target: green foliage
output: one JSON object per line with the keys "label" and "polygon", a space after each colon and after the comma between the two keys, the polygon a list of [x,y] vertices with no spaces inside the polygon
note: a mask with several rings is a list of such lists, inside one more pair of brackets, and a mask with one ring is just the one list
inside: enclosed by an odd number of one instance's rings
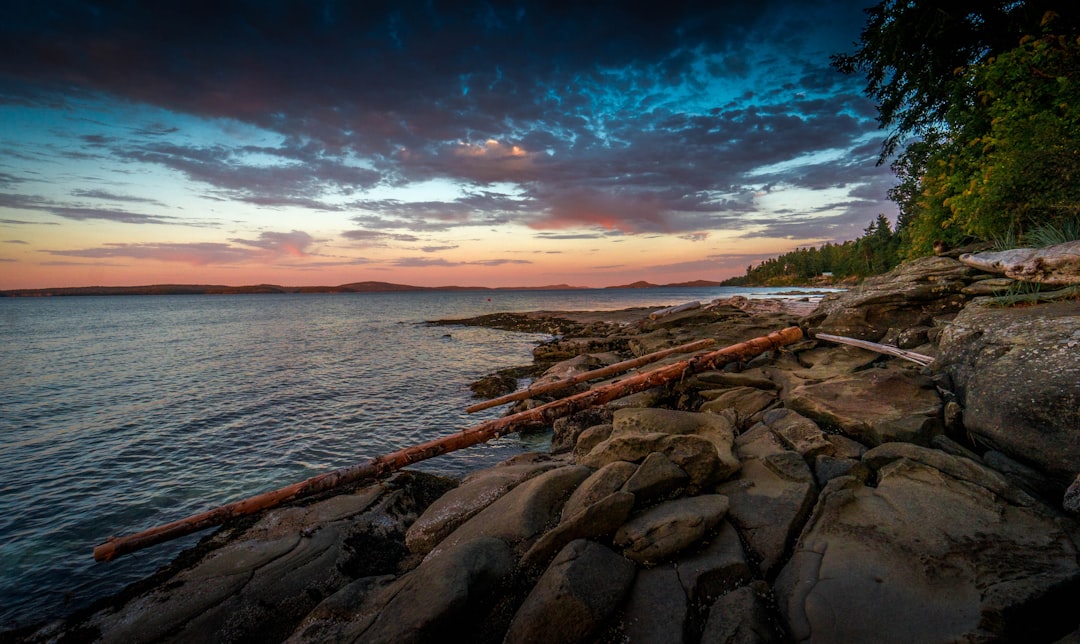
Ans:
{"label": "green foliage", "polygon": [[1068,219],[1058,224],[1041,224],[1028,231],[1025,237],[1025,246],[1043,247],[1080,240],[1080,217]]}
{"label": "green foliage", "polygon": [[[900,236],[894,232],[887,217],[882,214],[865,229],[863,235],[857,239],[839,244],[828,243],[820,247],[801,248],[747,268],[746,276],[729,279],[722,284],[729,286],[779,286],[834,282],[850,278],[860,278],[888,271],[899,263]],[[822,278],[822,273],[832,273],[832,280]]]}

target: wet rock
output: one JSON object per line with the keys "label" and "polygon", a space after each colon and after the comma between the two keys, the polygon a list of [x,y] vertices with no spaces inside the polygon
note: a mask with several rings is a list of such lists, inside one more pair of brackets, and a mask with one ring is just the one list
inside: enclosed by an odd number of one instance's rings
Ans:
{"label": "wet rock", "polygon": [[1075,619],[1064,607],[1080,588],[1076,546],[1051,515],[1012,504],[996,494],[922,463],[901,457],[878,470],[877,487],[868,487],[846,476],[832,481],[824,491],[789,563],[782,570],[773,588],[795,641],[855,641],[912,642],[1041,640],[1051,641],[1075,628]]}
{"label": "wet rock", "polygon": [[926,257],[907,262],[886,274],[868,278],[856,289],[826,296],[816,311],[802,320],[801,326],[810,328],[811,333],[821,332],[877,342],[891,328],[903,329],[915,326],[928,325],[934,316],[959,310],[966,300],[961,291],[972,280],[975,270],[951,258],[939,257]]}
{"label": "wet rock", "polygon": [[443,550],[482,537],[494,537],[525,550],[545,531],[556,523],[563,504],[575,488],[591,474],[591,470],[581,466],[564,466],[538,475],[519,485],[464,523],[437,545],[428,556],[434,556]]}
{"label": "wet rock", "polygon": [[369,627],[361,633],[358,641],[391,644],[435,641],[462,641],[469,638],[476,616],[501,582],[514,569],[514,557],[508,545],[496,538],[479,538],[442,550],[439,555],[430,558],[382,593],[387,600]]}
{"label": "wet rock", "polygon": [[494,467],[472,474],[457,487],[433,502],[427,509],[409,528],[406,534],[406,545],[413,553],[426,554],[459,526],[525,480],[556,467],[558,463],[550,462],[536,463]]}
{"label": "wet rock", "polygon": [[505,638],[506,642],[567,643],[586,642],[615,611],[633,582],[636,568],[632,563],[602,545],[586,540],[576,540],[562,549],[537,583],[513,618]]}
{"label": "wet rock", "polygon": [[941,356],[934,368],[951,375],[959,402],[964,408],[963,425],[976,441],[1041,470],[1065,487],[1080,468],[1080,325],[1080,301],[1062,301],[1023,307],[994,307],[984,300],[977,300],[960,312],[940,337]]}
{"label": "wet rock", "polygon": [[661,452],[653,452],[646,457],[623,486],[623,491],[633,493],[639,506],[648,505],[655,501],[667,498],[681,492],[690,481],[689,476]]}
{"label": "wet rock", "polygon": [[668,564],[639,569],[624,610],[623,631],[628,641],[637,644],[671,644],[685,641],[683,636],[688,614],[688,602],[674,565]]}
{"label": "wet rock", "polygon": [[817,383],[801,384],[783,393],[782,397],[787,407],[815,421],[821,426],[841,432],[864,443],[875,445],[891,441],[903,441],[927,444],[934,435],[942,431],[941,411],[942,403],[929,379],[910,370],[890,363],[886,368],[869,370],[848,376],[841,376]]}
{"label": "wet rock", "polygon": [[728,510],[728,499],[722,495],[703,495],[669,501],[654,507],[631,519],[618,530],[614,539],[615,544],[624,548],[624,555],[638,563],[651,564],[662,562],[704,538],[706,534],[718,524]]}
{"label": "wet rock", "polygon": [[778,644],[785,641],[782,630],[777,625],[768,608],[769,598],[769,590],[766,582],[758,582],[752,585],[739,588],[721,597],[711,606],[700,644]]}
{"label": "wet rock", "polygon": [[590,475],[587,479],[576,488],[562,509],[562,519],[568,519],[590,505],[611,494],[620,490],[626,482],[637,469],[637,465],[624,461],[614,461],[603,466]]}

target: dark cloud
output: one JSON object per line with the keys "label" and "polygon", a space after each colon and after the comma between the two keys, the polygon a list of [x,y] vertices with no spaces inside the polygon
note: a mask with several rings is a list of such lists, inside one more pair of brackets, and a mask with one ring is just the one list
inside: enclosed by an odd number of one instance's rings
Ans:
{"label": "dark cloud", "polygon": [[[282,258],[306,256],[315,240],[305,232],[295,230],[287,233],[264,232],[255,240],[233,239],[233,244],[213,242],[175,243],[112,243],[93,248],[66,250],[45,250],[49,255],[92,259],[121,258],[184,263],[197,266],[237,264],[258,261],[272,261]],[[334,265],[353,263],[349,262],[334,262]]]}
{"label": "dark cloud", "polygon": [[526,265],[534,263],[528,260],[512,259],[498,259],[463,261],[453,261],[440,258],[406,257],[395,261],[394,264],[399,267],[409,267],[413,268],[422,267],[448,267],[471,266],[482,266],[493,267],[505,265]]}
{"label": "dark cloud", "polygon": [[96,189],[92,190],[82,189],[73,189],[70,194],[76,197],[91,198],[112,201],[119,201],[137,203],[147,203],[162,206],[166,206],[162,202],[156,199],[127,195],[118,194],[105,190]]}
{"label": "dark cloud", "polygon": [[134,224],[186,224],[184,220],[170,216],[145,214],[107,208],[103,208],[61,205],[45,198],[5,193],[0,193],[0,206],[15,209],[40,211],[63,218],[82,221],[95,219]]}
{"label": "dark cloud", "polygon": [[[865,18],[858,0],[764,0],[744,3],[683,1],[627,5],[613,0],[577,3],[517,2],[322,2],[100,3],[71,1],[16,4],[0,26],[0,96],[9,104],[56,105],[61,96],[106,96],[168,109],[162,119],[76,137],[82,148],[63,151],[72,159],[104,154],[126,162],[152,164],[209,187],[204,196],[259,206],[348,213],[359,229],[341,236],[364,245],[419,241],[417,237],[380,236],[381,229],[433,234],[464,226],[525,225],[550,240],[622,234],[675,234],[696,241],[712,230],[743,230],[753,224],[745,215],[759,210],[754,195],[771,187],[849,191],[844,216],[773,219],[766,230],[781,235],[852,229],[851,219],[882,207],[887,171],[873,165],[879,146],[867,137],[876,130],[874,105],[861,96],[858,80],[840,75],[828,66],[828,54],[850,47]],[[249,144],[201,139],[167,118],[169,112],[259,127],[278,139]],[[169,218],[75,204],[38,204],[37,209],[71,219],[97,218],[132,223],[170,223]],[[461,186],[461,197],[442,199],[368,197],[372,188],[407,188],[434,178]],[[139,200],[103,190],[81,190],[74,197],[130,202]],[[0,185],[20,180],[0,173]]]}

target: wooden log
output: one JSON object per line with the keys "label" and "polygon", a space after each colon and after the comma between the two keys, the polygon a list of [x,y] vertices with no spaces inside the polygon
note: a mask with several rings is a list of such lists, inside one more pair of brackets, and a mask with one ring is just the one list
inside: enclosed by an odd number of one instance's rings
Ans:
{"label": "wooden log", "polygon": [[713,339],[703,339],[698,341],[666,349],[590,371],[579,374],[563,380],[531,386],[519,391],[469,406],[465,411],[471,413],[503,404],[561,390],[580,383],[621,373],[655,362],[674,354],[687,353],[704,349],[716,343]]}
{"label": "wooden log", "polygon": [[680,305],[658,310],[650,313],[649,318],[651,320],[655,320],[676,313],[696,309],[700,307],[700,302],[696,301],[691,302]]}
{"label": "wooden log", "polygon": [[110,561],[118,556],[218,525],[232,518],[252,514],[304,496],[330,490],[342,486],[387,475],[407,465],[496,438],[523,428],[550,425],[555,419],[635,393],[678,380],[685,376],[732,362],[748,359],[767,350],[777,349],[803,338],[799,327],[790,327],[774,333],[674,363],[509,416],[488,421],[454,434],[380,456],[365,463],[346,467],[173,522],[121,537],[112,537],[92,550],[96,561]]}
{"label": "wooden log", "polygon": [[836,343],[854,346],[879,353],[890,355],[914,362],[924,366],[928,365],[934,361],[934,357],[922,354],[868,341],[822,333],[817,333],[812,336],[816,339],[822,339]]}

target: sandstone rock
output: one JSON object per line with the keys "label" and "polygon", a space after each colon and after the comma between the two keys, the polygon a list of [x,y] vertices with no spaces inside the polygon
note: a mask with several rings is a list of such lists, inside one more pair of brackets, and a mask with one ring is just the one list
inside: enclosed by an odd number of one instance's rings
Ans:
{"label": "sandstone rock", "polygon": [[1051,516],[1018,506],[924,464],[903,457],[880,469],[876,487],[867,487],[850,478],[835,479],[826,487],[789,563],[783,569],[773,587],[794,641],[838,641],[917,642],[1038,640],[1049,641],[1075,627],[1075,617],[1060,609],[1073,597],[1080,579],[1076,547]]}
{"label": "sandstone rock", "polygon": [[745,460],[737,479],[717,486],[717,492],[728,496],[730,503],[729,518],[742,535],[747,545],[759,559],[762,573],[769,579],[783,561],[787,551],[798,535],[816,500],[817,490],[813,475],[801,456],[794,452],[784,452]]}
{"label": "sandstone rock", "polygon": [[711,607],[701,640],[701,644],[779,644],[785,641],[782,630],[778,628],[768,608],[768,586],[763,581],[737,589],[723,596]]}
{"label": "sandstone rock", "polygon": [[1063,508],[1067,511],[1074,514],[1080,514],[1080,475],[1079,473],[1066,491],[1063,501]]}
{"label": "sandstone rock", "polygon": [[591,452],[577,460],[582,464],[594,468],[598,468],[615,461],[640,462],[652,452],[661,452],[690,476],[693,485],[701,487],[717,479],[719,474],[725,471],[718,456],[713,443],[706,439],[695,435],[677,435],[657,433],[647,434],[626,434],[612,437],[600,443]]}
{"label": "sandstone rock", "polygon": [[574,490],[562,510],[562,520],[566,520],[575,515],[586,507],[615,492],[619,491],[630,477],[637,470],[637,465],[624,461],[615,461],[605,465],[594,472]]}
{"label": "sandstone rock", "polygon": [[750,387],[737,387],[732,389],[704,391],[700,394],[709,400],[701,406],[701,412],[715,412],[727,409],[734,410],[740,426],[745,426],[751,416],[775,403],[777,398],[772,392]]}
{"label": "sandstone rock", "polygon": [[941,356],[934,368],[951,375],[959,401],[964,407],[963,425],[975,440],[1044,471],[1064,487],[1080,469],[1080,301],[1063,301],[1024,307],[995,307],[982,300],[978,300],[964,308],[940,337]]}
{"label": "sandstone rock", "polygon": [[623,547],[625,556],[639,563],[648,564],[658,563],[667,559],[704,538],[707,533],[718,524],[728,510],[728,499],[722,495],[704,495],[678,499],[660,504],[631,519],[618,530],[614,539],[615,544]]}
{"label": "sandstone rock", "polygon": [[479,538],[442,550],[438,556],[432,557],[383,592],[389,598],[373,622],[359,637],[359,641],[390,644],[435,641],[461,641],[466,639],[474,625],[471,612],[479,609],[501,581],[513,571],[514,557],[508,545],[496,538]]}
{"label": "sandstone rock", "polygon": [[931,438],[942,430],[941,411],[942,403],[929,379],[890,363],[887,368],[868,370],[848,376],[842,376],[818,383],[800,385],[782,395],[787,407],[813,420],[823,427],[839,431],[862,442],[874,445],[892,441],[903,441],[927,444]]}
{"label": "sandstone rock", "polygon": [[[688,435],[694,435],[705,438],[713,444],[720,466],[714,475],[719,479],[724,479],[739,468],[738,460],[731,453],[736,428],[732,418],[724,414],[711,414],[654,408],[618,410],[613,417],[612,437],[658,433]],[[690,472],[682,463],[673,458],[677,465]],[[698,479],[691,473],[697,484]]]}
{"label": "sandstone rock", "polygon": [[572,541],[579,539],[603,539],[610,538],[629,516],[635,504],[635,496],[628,492],[614,492],[560,522],[557,526],[540,537],[522,558],[521,567],[526,568],[537,568],[547,564],[551,557]]}
{"label": "sandstone rock", "polygon": [[965,295],[974,296],[991,296],[1005,293],[1018,282],[1010,278],[989,278],[976,281],[961,290]]}
{"label": "sandstone rock", "polygon": [[1016,461],[1000,452],[993,450],[987,450],[982,456],[982,461],[989,467],[1000,473],[1013,484],[1030,493],[1045,498],[1053,498],[1060,488],[1056,486],[1045,476],[1041,472]]}
{"label": "sandstone rock", "polygon": [[551,452],[556,454],[573,450],[581,434],[586,430],[595,426],[610,422],[610,413],[605,409],[588,409],[566,417],[556,419],[552,424]]}
{"label": "sandstone rock", "polygon": [[431,504],[427,509],[409,528],[406,534],[406,545],[414,553],[427,554],[443,539],[459,526],[523,481],[556,467],[558,463],[544,462],[489,468],[473,474],[458,487],[448,492]]}
{"label": "sandstone rock", "polygon": [[826,296],[816,311],[802,320],[800,324],[811,329],[811,333],[822,332],[876,342],[891,328],[901,329],[928,324],[934,316],[958,310],[966,300],[961,292],[970,280],[975,270],[953,259],[942,257],[926,257],[907,262],[886,274],[866,279],[858,288]]}
{"label": "sandstone rock", "polygon": [[839,458],[851,458],[858,459],[866,452],[868,448],[859,442],[842,435],[829,434],[825,437],[833,446],[832,455]]}
{"label": "sandstone rock", "polygon": [[592,473],[588,468],[580,466],[565,466],[542,473],[519,485],[464,523],[442,541],[428,556],[433,556],[445,549],[482,537],[494,537],[525,550],[545,531],[556,523],[563,504],[575,488]]}
{"label": "sandstone rock", "polygon": [[1042,248],[1023,248],[994,252],[985,252],[961,255],[959,261],[969,266],[992,273],[1002,273],[1008,277],[1028,282],[1063,285],[1080,283],[1080,239]]}
{"label": "sandstone rock", "polygon": [[689,476],[661,452],[653,452],[646,457],[623,486],[623,491],[631,493],[636,497],[638,506],[648,505],[655,501],[667,498],[683,490],[690,480]]}
{"label": "sandstone rock", "polygon": [[362,577],[350,583],[322,601],[305,617],[286,641],[290,644],[319,644],[329,641],[353,641],[371,625],[385,602],[382,593],[397,580],[392,574],[372,577]]}
{"label": "sandstone rock", "polygon": [[753,576],[750,566],[746,558],[739,535],[733,526],[727,521],[721,521],[715,535],[711,538],[706,546],[699,551],[681,556],[675,563],[678,576],[687,597],[701,605],[708,605],[724,594],[751,581]]}
{"label": "sandstone rock", "polygon": [[577,438],[573,451],[575,459],[578,459],[592,450],[596,445],[610,437],[612,430],[612,425],[608,423],[594,426],[586,429]]}
{"label": "sandstone rock", "polygon": [[707,390],[719,387],[751,387],[766,390],[775,390],[778,386],[762,371],[758,369],[734,373],[719,371],[708,371],[697,374],[690,380],[690,386],[697,389]]}
{"label": "sandstone rock", "polygon": [[1024,491],[1011,483],[1001,474],[977,461],[949,455],[941,451],[905,443],[889,443],[870,450],[862,457],[862,462],[872,469],[880,471],[887,465],[902,458],[932,467],[954,478],[979,486],[996,495],[1016,505],[1029,507],[1037,505],[1037,501]]}
{"label": "sandstone rock", "polygon": [[864,483],[869,480],[870,472],[868,468],[857,460],[849,458],[837,458],[825,455],[818,455],[814,461],[813,469],[815,480],[819,487],[824,487],[830,480],[843,476],[851,476]]}
{"label": "sandstone rock", "polygon": [[584,354],[599,354],[618,350],[626,347],[626,339],[615,337],[604,338],[600,337],[576,337],[574,338],[563,338],[552,342],[541,344],[533,349],[534,360],[538,362],[554,362],[571,359]]}
{"label": "sandstone rock", "polygon": [[599,544],[585,540],[579,540],[571,543],[561,550],[516,613],[506,635],[505,641],[519,643],[565,643],[586,642],[615,611],[632,584],[636,570],[634,564]]}
{"label": "sandstone rock", "polygon": [[673,565],[669,564],[639,569],[624,610],[623,631],[628,641],[637,644],[670,644],[683,642],[688,612],[688,602],[678,575]]}
{"label": "sandstone rock", "polygon": [[827,435],[813,421],[790,409],[782,408],[767,412],[762,418],[761,424],[779,438],[786,448],[797,452],[808,460],[820,454],[833,454],[836,448]]}

